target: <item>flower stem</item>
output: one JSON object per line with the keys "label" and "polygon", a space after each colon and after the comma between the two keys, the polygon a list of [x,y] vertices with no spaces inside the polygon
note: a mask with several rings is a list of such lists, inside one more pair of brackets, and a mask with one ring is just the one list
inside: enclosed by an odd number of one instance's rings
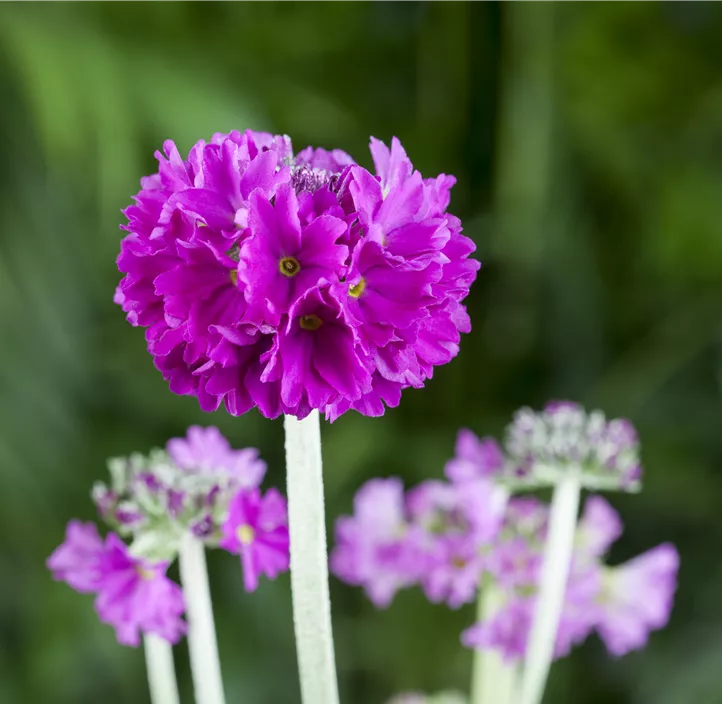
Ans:
{"label": "flower stem", "polygon": [[562,610],[572,557],[580,494],[580,475],[578,470],[571,470],[555,485],[550,511],[547,541],[541,575],[539,594],[528,644],[522,682],[521,704],[540,704],[553,658],[555,642]]}
{"label": "flower stem", "polygon": [[[516,704],[513,697],[518,673],[516,665],[505,661],[499,652],[492,649],[475,649],[474,654],[470,704]],[[504,598],[504,592],[491,580],[485,580],[480,590],[477,605],[477,621],[485,621],[492,617],[497,610],[503,606]]]}
{"label": "flower stem", "polygon": [[334,656],[328,576],[319,414],[315,409],[306,419],[299,420],[292,416],[285,416],[284,423],[286,438],[287,483],[290,541],[290,560],[294,621],[302,700],[303,704],[338,704],[338,692]]}
{"label": "flower stem", "polygon": [[221,675],[205,556],[203,543],[188,532],[182,539],[179,554],[179,565],[184,594],[188,624],[188,641],[196,704],[224,704],[225,700]]}
{"label": "flower stem", "polygon": [[172,648],[171,644],[159,636],[147,633],[144,637],[144,646],[149,686],[152,704],[179,704],[179,697],[175,673]]}

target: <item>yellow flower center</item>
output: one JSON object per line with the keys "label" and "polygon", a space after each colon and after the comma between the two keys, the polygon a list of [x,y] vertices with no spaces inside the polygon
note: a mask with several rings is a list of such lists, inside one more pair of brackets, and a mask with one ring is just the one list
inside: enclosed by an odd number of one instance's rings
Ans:
{"label": "yellow flower center", "polygon": [[237,286],[238,274],[237,270],[235,269],[234,269],[229,272],[229,277],[231,281],[234,286]]}
{"label": "yellow flower center", "polygon": [[250,545],[254,541],[255,537],[255,533],[254,528],[247,524],[242,524],[237,530],[237,535],[238,539],[242,545]]}
{"label": "yellow flower center", "polygon": [[138,575],[144,580],[151,580],[155,578],[156,574],[154,570],[145,568],[141,565],[137,565],[135,569]]}
{"label": "yellow flower center", "polygon": [[362,277],[356,284],[349,287],[349,295],[354,298],[359,298],[365,290],[366,284],[365,280]]}
{"label": "yellow flower center", "polygon": [[314,331],[318,329],[322,326],[323,322],[320,317],[314,314],[310,314],[299,317],[299,324],[302,329],[310,331]]}
{"label": "yellow flower center", "polygon": [[290,278],[296,275],[300,270],[300,265],[297,259],[293,257],[283,257],[279,262],[279,269],[282,274]]}

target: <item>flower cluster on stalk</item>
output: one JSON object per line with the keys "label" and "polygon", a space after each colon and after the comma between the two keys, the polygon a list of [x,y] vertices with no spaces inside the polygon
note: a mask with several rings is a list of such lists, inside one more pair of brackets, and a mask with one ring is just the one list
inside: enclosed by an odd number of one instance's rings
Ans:
{"label": "flower cluster on stalk", "polygon": [[389,704],[467,704],[468,700],[464,695],[458,692],[449,691],[451,692],[440,692],[436,694],[428,696],[422,693],[410,692],[397,695],[386,703]]}
{"label": "flower cluster on stalk", "polygon": [[[467,429],[459,432],[455,457],[445,465],[446,480],[431,480],[405,492],[400,479],[372,479],[359,489],[354,501],[354,515],[340,518],[336,526],[336,544],[331,557],[332,571],[346,583],[363,587],[375,606],[386,607],[398,590],[419,585],[430,600],[454,608],[477,599],[480,588],[493,587],[501,596],[497,610],[463,632],[461,641],[469,647],[497,649],[507,660],[523,659],[536,604],[548,522],[549,505],[532,496],[511,496],[511,491],[541,485],[573,465],[590,484],[628,489],[641,477],[636,434],[629,421],[606,421],[600,413],[586,414],[582,408],[572,403],[553,403],[539,415],[526,410],[519,412],[507,431],[504,447],[491,438],[480,439]],[[577,527],[573,559],[554,654],[561,658],[595,631],[615,657],[645,646],[651,631],[665,627],[671,613],[679,560],[674,545],[664,543],[623,564],[611,567],[604,562],[609,549],[622,533],[620,516],[604,498],[593,494],[587,498]]]}
{"label": "flower cluster on stalk", "polygon": [[114,296],[131,324],[145,328],[149,352],[174,393],[195,395],[207,412],[223,404],[235,416],[256,407],[267,417],[289,414],[302,418],[313,409],[323,410],[331,421],[351,408],[369,416],[397,405],[403,388],[423,386],[435,368],[456,356],[461,334],[471,329],[463,301],[480,265],[469,257],[476,247],[463,233],[460,220],[447,212],[454,177],[446,175],[425,179],[415,170],[397,138],[389,147],[371,138],[375,175],[357,164],[344,151],[307,148],[294,155],[289,137],[236,131],[196,143],[185,160],[170,140],[158,154],[159,172],[143,179],[134,204],[124,211],[128,222],[117,265],[124,276]]}
{"label": "flower cluster on stalk", "polygon": [[254,592],[262,574],[271,579],[289,568],[289,539],[286,501],[276,489],[259,490],[267,468],[255,449],[234,450],[217,428],[192,426],[185,437],[168,440],[165,451],[155,449],[148,457],[139,454],[109,460],[110,484],[97,483],[91,492],[99,514],[112,531],[102,540],[94,523],[69,522],[65,540],[46,562],[55,579],[64,581],[78,592],[96,594],[95,606],[101,620],[115,627],[119,643],[138,646],[141,633],[153,633],[174,644],[186,632],[182,588],[165,575],[179,551],[181,540],[189,533],[209,547],[219,547],[240,556],[243,567],[245,589]]}

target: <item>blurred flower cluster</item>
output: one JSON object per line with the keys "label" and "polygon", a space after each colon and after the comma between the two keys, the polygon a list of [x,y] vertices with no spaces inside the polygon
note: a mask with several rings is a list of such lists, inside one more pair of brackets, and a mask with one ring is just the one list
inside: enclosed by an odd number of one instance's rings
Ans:
{"label": "blurred flower cluster", "polygon": [[234,450],[216,428],[192,426],[185,437],[170,439],[165,451],[155,450],[147,456],[137,455],[109,460],[110,484],[97,483],[92,492],[99,514],[112,530],[103,541],[94,523],[69,522],[64,543],[47,560],[55,579],[64,581],[77,591],[96,594],[96,609],[102,621],[114,626],[120,643],[138,646],[141,633],[154,633],[173,643],[186,631],[182,589],[165,575],[168,567],[178,554],[183,536],[192,535],[209,547],[219,547],[241,557],[246,591],[256,590],[260,574],[272,579],[289,568],[289,542],[286,501],[276,489],[259,490],[267,468],[255,449]]}
{"label": "blurred flower cluster", "polygon": [[[554,473],[578,471],[593,484],[602,476],[608,485],[627,490],[640,476],[637,441],[633,427],[626,421],[606,421],[600,413],[587,414],[576,404],[554,403],[539,415],[527,410],[520,411],[509,428],[504,448],[491,438],[479,439],[469,430],[459,432],[455,457],[445,465],[446,480],[429,480],[406,492],[399,479],[373,479],[360,488],[354,500],[354,515],[340,518],[336,526],[336,545],[331,557],[332,571],[345,582],[363,587],[375,606],[386,607],[399,589],[419,585],[429,599],[455,608],[475,600],[482,589],[494,589],[499,596],[497,609],[462,633],[462,642],[469,647],[497,649],[508,660],[523,658],[536,603],[549,514],[549,505],[532,496],[511,496],[511,491],[545,484]],[[621,565],[610,567],[603,562],[610,546],[623,533],[620,517],[606,500],[597,495],[589,495],[577,526],[573,561],[556,642],[556,657],[562,657],[596,630],[613,656],[644,646],[651,631],[665,626],[671,611],[679,560],[675,547],[663,544]]]}
{"label": "blurred flower cluster", "polygon": [[206,412],[224,403],[230,413],[239,415],[256,406],[267,418],[289,413],[302,419],[313,409],[323,410],[331,421],[351,408],[367,415],[382,415],[386,406],[397,406],[403,388],[423,386],[435,368],[456,356],[461,332],[470,332],[470,320],[462,303],[480,265],[469,257],[476,247],[463,234],[460,220],[446,211],[455,179],[445,174],[426,180],[415,170],[397,138],[389,148],[377,139],[370,140],[376,175],[357,165],[345,151],[307,148],[294,155],[289,137],[249,131],[235,131],[198,142],[184,160],[173,142],[165,142],[157,174],[144,178],[134,204],[125,210],[128,222],[117,265],[124,276],[114,296],[133,325],[145,327],[149,352],[174,393],[195,395]]}
{"label": "blurred flower cluster", "polygon": [[391,699],[387,704],[467,704],[468,700],[463,694],[456,692],[442,692],[428,696],[420,693],[412,692],[400,694]]}

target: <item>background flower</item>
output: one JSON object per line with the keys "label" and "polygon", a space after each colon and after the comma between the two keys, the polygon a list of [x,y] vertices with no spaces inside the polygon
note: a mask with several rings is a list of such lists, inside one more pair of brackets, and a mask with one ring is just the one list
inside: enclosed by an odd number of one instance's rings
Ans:
{"label": "background flower", "polygon": [[227,518],[222,527],[223,537],[218,545],[230,552],[241,555],[246,591],[254,591],[258,585],[258,579],[261,574],[273,580],[281,573],[288,570],[290,561],[288,519],[286,500],[274,489],[269,489],[263,496],[258,489],[239,490],[230,504]]}
{"label": "background flower", "polygon": [[66,540],[48,559],[47,564],[55,579],[65,581],[76,591],[96,594],[95,608],[101,621],[113,626],[119,643],[131,646],[140,646],[142,634],[154,634],[175,644],[186,631],[186,624],[181,617],[185,609],[181,588],[165,576],[168,564],[149,561],[133,557],[124,542],[114,533],[109,533],[104,541],[100,539],[95,524],[72,521],[68,525]]}

